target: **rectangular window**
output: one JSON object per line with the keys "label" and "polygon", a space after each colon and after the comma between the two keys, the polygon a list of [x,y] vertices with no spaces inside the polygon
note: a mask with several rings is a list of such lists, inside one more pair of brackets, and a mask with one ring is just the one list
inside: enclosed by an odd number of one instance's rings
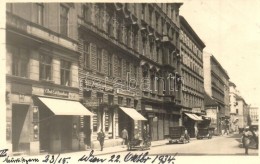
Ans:
{"label": "rectangular window", "polygon": [[101,48],[97,48],[97,71],[100,72],[102,71],[102,49]]}
{"label": "rectangular window", "polygon": [[118,97],[118,105],[123,105],[123,97]]}
{"label": "rectangular window", "polygon": [[91,17],[90,9],[88,5],[84,5],[83,8],[83,18],[86,22],[90,22],[91,21],[90,17]]}
{"label": "rectangular window", "polygon": [[94,113],[93,118],[93,132],[97,132],[98,128],[98,118],[97,113],[98,115],[97,110],[93,109],[95,110],[92,110],[93,115]]}
{"label": "rectangular window", "polygon": [[108,95],[108,103],[109,105],[113,105],[114,103],[114,96],[112,95]]}
{"label": "rectangular window", "polygon": [[159,55],[160,57],[159,51],[159,47],[156,47],[156,61],[159,62]]}
{"label": "rectangular window", "polygon": [[109,130],[109,124],[110,112],[108,111],[104,111],[105,119],[105,132],[108,132]]}
{"label": "rectangular window", "polygon": [[28,72],[29,56],[29,51],[26,49],[22,48],[18,48],[12,47],[11,51],[12,55],[12,61],[13,59],[12,66],[12,75],[23,77],[28,77]]}
{"label": "rectangular window", "polygon": [[108,76],[112,76],[112,56],[113,58],[112,54],[109,53],[108,56]]}
{"label": "rectangular window", "polygon": [[131,100],[132,99],[128,98],[126,100],[126,104],[129,108],[131,105]]}
{"label": "rectangular window", "polygon": [[40,79],[43,80],[48,80],[48,81],[52,79],[51,77],[52,65],[51,67],[52,61],[52,57],[48,55],[44,54],[41,54],[40,57]]}
{"label": "rectangular window", "polygon": [[61,60],[60,71],[61,85],[70,86],[70,71],[71,63],[67,61],[63,60]]}
{"label": "rectangular window", "polygon": [[134,66],[134,76],[135,80],[137,80],[138,68],[137,66]]}
{"label": "rectangular window", "polygon": [[118,77],[122,77],[122,58],[119,58],[118,56]]}
{"label": "rectangular window", "polygon": [[40,25],[43,25],[43,17],[44,19],[43,15],[44,7],[43,3],[36,3],[36,23]]}
{"label": "rectangular window", "polygon": [[141,19],[144,20],[145,18],[145,4],[142,4],[141,15]]}
{"label": "rectangular window", "polygon": [[60,7],[60,33],[63,35],[68,36],[68,17],[69,9],[66,7],[62,5]]}
{"label": "rectangular window", "polygon": [[90,43],[86,42],[84,42],[83,45],[83,52],[84,66],[88,68],[90,68],[90,62],[91,64],[90,59],[91,59],[90,56]]}

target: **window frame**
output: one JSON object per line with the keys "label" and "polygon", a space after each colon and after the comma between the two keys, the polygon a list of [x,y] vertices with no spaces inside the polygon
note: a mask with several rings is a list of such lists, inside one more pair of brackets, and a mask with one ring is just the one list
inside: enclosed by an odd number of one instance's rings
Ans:
{"label": "window frame", "polygon": [[[70,86],[71,84],[71,62],[70,62],[66,60],[61,59],[60,62],[61,62],[60,65],[60,84],[66,86]],[[66,73],[70,73],[68,75],[68,81],[67,79],[68,84],[66,84],[66,77],[67,77]],[[69,68],[66,68],[66,65],[67,63]],[[65,79],[62,79],[62,74],[63,76]]]}
{"label": "window frame", "polygon": [[[69,25],[68,27],[69,21],[69,7],[66,6],[61,4],[60,7],[60,34],[67,36],[68,36],[69,30]],[[64,9],[65,12],[63,13],[62,9]],[[62,15],[65,13],[67,15]],[[62,21],[65,20],[64,22]]]}
{"label": "window frame", "polygon": [[[39,63],[40,67],[39,68],[39,78],[40,80],[44,80],[51,81],[52,79],[52,56],[44,54],[40,54],[40,58]],[[50,79],[47,79],[46,67],[49,67],[50,68],[50,72],[49,73]],[[40,76],[42,75],[41,70],[42,67],[40,66],[43,66],[44,70],[42,70],[44,75],[43,76],[45,77]],[[48,56],[51,61],[51,62],[50,64],[47,60],[46,62]],[[45,58],[44,59],[43,61],[41,57]]]}

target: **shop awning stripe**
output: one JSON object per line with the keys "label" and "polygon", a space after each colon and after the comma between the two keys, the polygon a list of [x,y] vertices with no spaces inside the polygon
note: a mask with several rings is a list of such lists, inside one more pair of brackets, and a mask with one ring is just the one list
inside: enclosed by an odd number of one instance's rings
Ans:
{"label": "shop awning stripe", "polygon": [[148,120],[144,117],[133,108],[121,107],[120,108],[120,109],[134,120]]}
{"label": "shop awning stripe", "polygon": [[79,116],[83,115],[88,116],[90,116],[94,114],[91,112],[80,103],[76,101],[63,100],[59,99],[55,99],[42,97],[38,97],[40,101],[44,103],[55,115],[64,115]]}

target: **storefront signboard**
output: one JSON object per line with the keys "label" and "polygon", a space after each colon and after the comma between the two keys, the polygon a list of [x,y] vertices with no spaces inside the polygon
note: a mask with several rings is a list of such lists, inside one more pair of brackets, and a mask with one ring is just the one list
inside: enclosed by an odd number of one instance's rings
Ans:
{"label": "storefront signboard", "polygon": [[44,95],[53,96],[57,97],[68,98],[69,96],[69,92],[68,91],[64,91],[55,89],[45,88],[44,91]]}

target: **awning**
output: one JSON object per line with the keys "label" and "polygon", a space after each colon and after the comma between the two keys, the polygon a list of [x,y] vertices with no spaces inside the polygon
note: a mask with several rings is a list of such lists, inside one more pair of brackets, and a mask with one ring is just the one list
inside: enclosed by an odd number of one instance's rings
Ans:
{"label": "awning", "polygon": [[201,120],[203,119],[198,116],[194,114],[189,113],[185,113],[187,116],[196,121],[203,121]]}
{"label": "awning", "polygon": [[56,115],[73,115],[78,116],[83,115],[90,116],[94,114],[92,113],[81,104],[79,102],[75,101],[64,100],[58,99],[47,98],[41,97],[37,97]]}
{"label": "awning", "polygon": [[120,108],[120,109],[134,120],[148,120],[144,117],[133,108],[121,107]]}

